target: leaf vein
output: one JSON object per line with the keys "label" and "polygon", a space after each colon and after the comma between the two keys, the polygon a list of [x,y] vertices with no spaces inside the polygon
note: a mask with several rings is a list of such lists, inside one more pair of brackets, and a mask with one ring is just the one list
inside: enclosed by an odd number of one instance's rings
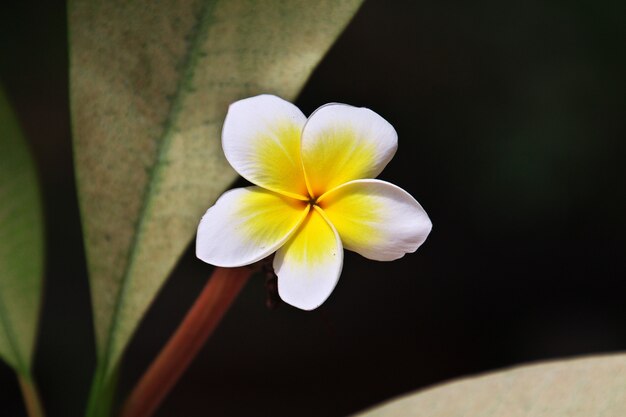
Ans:
{"label": "leaf vein", "polygon": [[182,109],[182,103],[187,93],[192,92],[191,83],[195,70],[195,65],[201,53],[200,48],[211,22],[211,16],[218,0],[204,2],[201,10],[198,14],[198,19],[190,31],[188,46],[182,60],[180,76],[175,92],[171,97],[171,104],[170,109],[165,119],[163,132],[157,142],[156,159],[150,170],[148,182],[144,194],[128,256],[114,308],[102,361],[99,365],[105,368],[104,376],[105,380],[112,370],[111,355],[118,333],[117,329],[119,325],[120,313],[124,304],[130,282],[132,278],[132,273],[146,220],[151,208],[151,201],[158,187],[162,168],[167,165],[167,152],[170,147],[177,119]]}

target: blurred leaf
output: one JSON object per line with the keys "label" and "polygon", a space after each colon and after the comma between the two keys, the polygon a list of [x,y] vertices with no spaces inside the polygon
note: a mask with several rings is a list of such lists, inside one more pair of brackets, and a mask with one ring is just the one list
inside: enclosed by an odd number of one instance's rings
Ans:
{"label": "blurred leaf", "polygon": [[42,283],[44,249],[42,212],[37,178],[34,163],[15,116],[0,86],[0,357],[4,360],[21,375],[28,376],[30,372],[39,315]]}
{"label": "blurred leaf", "polygon": [[403,397],[358,415],[360,417],[522,417],[559,417],[622,416],[626,415],[626,355],[620,354],[548,362],[520,367],[454,382]]}
{"label": "blurred leaf", "polygon": [[213,1],[106,1],[74,0],[69,5],[70,79],[75,161],[93,304],[99,367],[104,379],[109,378],[143,315],[194,234],[201,215],[237,176],[223,158],[220,130],[228,105],[235,100],[265,92],[293,100],[317,64],[361,4],[361,0],[335,1],[245,0]]}

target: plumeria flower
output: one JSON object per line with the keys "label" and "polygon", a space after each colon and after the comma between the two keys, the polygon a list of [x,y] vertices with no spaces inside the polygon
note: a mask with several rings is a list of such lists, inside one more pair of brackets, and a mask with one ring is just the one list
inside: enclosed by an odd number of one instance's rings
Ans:
{"label": "plumeria flower", "polygon": [[397,148],[397,132],[387,121],[371,110],[333,103],[320,107],[308,118],[294,105],[276,96],[261,95],[237,101],[229,107],[222,131],[222,144],[227,160],[237,172],[256,186],[233,189],[222,195],[203,217],[198,227],[196,253],[201,260],[217,266],[236,267],[251,264],[275,253],[273,266],[278,279],[278,291],[282,301],[304,310],[314,310],[327,299],[336,285],[342,269],[344,247],[372,260],[391,261],[416,250],[425,240],[433,226],[422,206],[404,190],[387,182],[374,179],[392,158]]}

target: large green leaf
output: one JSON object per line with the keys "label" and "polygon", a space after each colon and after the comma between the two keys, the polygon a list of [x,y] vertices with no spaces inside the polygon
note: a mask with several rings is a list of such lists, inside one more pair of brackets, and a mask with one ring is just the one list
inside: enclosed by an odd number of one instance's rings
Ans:
{"label": "large green leaf", "polygon": [[549,362],[520,367],[450,383],[401,398],[358,415],[360,417],[578,417],[602,416],[609,417],[626,416],[626,355],[619,354]]}
{"label": "large green leaf", "polygon": [[191,0],[139,1],[75,0],[69,3],[70,76],[72,118],[76,171],[90,278],[100,372],[106,380],[113,372],[131,336],[152,300],[194,234],[201,215],[236,177],[223,157],[220,142],[220,129],[228,105],[238,99],[264,92],[277,94],[290,100],[295,97],[320,59],[352,17],[362,0],[297,0],[221,0],[203,1]]}
{"label": "large green leaf", "polygon": [[40,308],[43,267],[43,257],[44,249],[41,204],[34,163],[15,116],[5,96],[4,92],[0,86],[0,357],[4,360],[22,376],[29,376]]}

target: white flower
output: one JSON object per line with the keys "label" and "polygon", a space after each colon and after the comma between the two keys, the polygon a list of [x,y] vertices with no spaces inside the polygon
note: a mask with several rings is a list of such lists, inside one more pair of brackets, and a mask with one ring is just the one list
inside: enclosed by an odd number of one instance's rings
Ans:
{"label": "white flower", "polygon": [[227,160],[237,172],[257,186],[234,189],[223,194],[203,217],[198,227],[196,253],[201,260],[217,266],[234,267],[251,264],[276,252],[273,264],[278,280],[279,295],[287,303],[305,310],[315,309],[326,300],[335,287],[342,269],[344,247],[370,259],[382,261],[394,260],[416,250],[425,240],[433,226],[420,204],[404,190],[390,183],[374,179],[392,158],[397,148],[397,132],[387,121],[369,109],[334,103],[322,106],[308,118],[294,105],[275,96],[261,95],[234,102],[228,110],[222,133],[222,144]]}

